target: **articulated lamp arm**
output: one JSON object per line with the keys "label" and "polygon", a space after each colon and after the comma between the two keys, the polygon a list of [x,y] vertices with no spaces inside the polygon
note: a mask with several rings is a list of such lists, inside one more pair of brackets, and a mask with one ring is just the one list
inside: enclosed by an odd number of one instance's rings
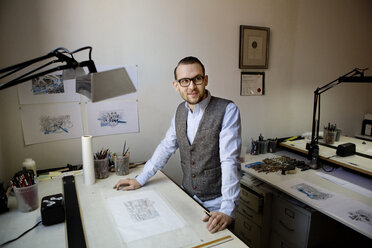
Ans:
{"label": "articulated lamp arm", "polygon": [[[4,83],[0,85],[0,90],[2,90],[19,84],[50,73],[57,71],[69,69],[75,69],[78,67],[87,67],[90,73],[97,72],[94,62],[91,58],[92,47],[87,46],[76,50],[70,53],[67,49],[61,47],[53,50],[49,53],[43,56],[20,63],[0,70],[0,79],[3,79],[19,71],[25,70],[29,67],[38,63],[45,60],[52,60],[23,74],[8,82]],[[89,60],[78,62],[74,59],[73,54],[77,53],[83,50],[86,50],[89,49]],[[55,63],[61,64],[53,68],[47,69],[39,71]],[[50,59],[54,58],[53,60]]]}

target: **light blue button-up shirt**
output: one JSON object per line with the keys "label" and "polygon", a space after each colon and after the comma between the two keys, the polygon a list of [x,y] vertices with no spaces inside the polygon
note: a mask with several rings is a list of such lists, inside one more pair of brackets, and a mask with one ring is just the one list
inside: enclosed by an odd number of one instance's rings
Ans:
{"label": "light blue button-up shirt", "polygon": [[[241,134],[240,115],[238,107],[233,103],[229,103],[226,108],[222,124],[222,128],[219,136],[220,140],[220,153],[222,176],[222,185],[221,190],[222,196],[208,201],[203,202],[196,196],[193,197],[211,211],[219,211],[234,218],[233,212],[239,197],[240,188],[239,179],[240,163],[238,159],[241,148]],[[170,157],[178,148],[175,126],[175,114],[171,120],[171,125],[167,132],[165,137],[157,147],[152,157],[147,162],[142,172],[136,179],[143,186],[156,172],[164,167]],[[208,97],[194,106],[193,112],[185,101],[185,105],[188,109],[187,126],[187,136],[191,145],[195,137],[204,112],[210,101],[211,96],[208,91]]]}

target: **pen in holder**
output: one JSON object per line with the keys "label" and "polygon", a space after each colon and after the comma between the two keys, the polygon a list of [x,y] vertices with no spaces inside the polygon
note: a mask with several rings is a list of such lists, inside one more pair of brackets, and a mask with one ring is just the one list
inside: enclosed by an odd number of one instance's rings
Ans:
{"label": "pen in holder", "polygon": [[108,177],[109,175],[109,158],[108,160],[109,154],[109,149],[104,150],[102,149],[101,151],[96,153],[94,157],[94,162],[95,178],[98,179],[103,179]]}

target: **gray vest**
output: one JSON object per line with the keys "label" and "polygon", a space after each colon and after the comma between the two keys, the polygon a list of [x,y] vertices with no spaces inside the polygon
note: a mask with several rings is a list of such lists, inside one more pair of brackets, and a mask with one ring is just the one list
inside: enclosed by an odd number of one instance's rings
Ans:
{"label": "gray vest", "polygon": [[188,110],[185,106],[185,101],[178,106],[176,113],[175,122],[177,141],[180,149],[181,165],[183,172],[183,177],[182,184],[187,193],[192,196],[195,195],[203,201],[214,199],[221,196],[221,167],[219,151],[219,136],[222,126],[223,118],[225,113],[226,107],[231,101],[212,96],[200,122],[196,135],[192,144],[190,144],[187,135],[187,120]]}

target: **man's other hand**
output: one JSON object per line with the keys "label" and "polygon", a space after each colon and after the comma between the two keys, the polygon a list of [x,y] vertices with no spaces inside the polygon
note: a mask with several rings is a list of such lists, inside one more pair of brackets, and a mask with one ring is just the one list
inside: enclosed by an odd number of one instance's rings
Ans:
{"label": "man's other hand", "polygon": [[134,190],[140,188],[141,186],[136,179],[128,178],[126,179],[122,179],[117,182],[114,186],[113,188],[117,190]]}

